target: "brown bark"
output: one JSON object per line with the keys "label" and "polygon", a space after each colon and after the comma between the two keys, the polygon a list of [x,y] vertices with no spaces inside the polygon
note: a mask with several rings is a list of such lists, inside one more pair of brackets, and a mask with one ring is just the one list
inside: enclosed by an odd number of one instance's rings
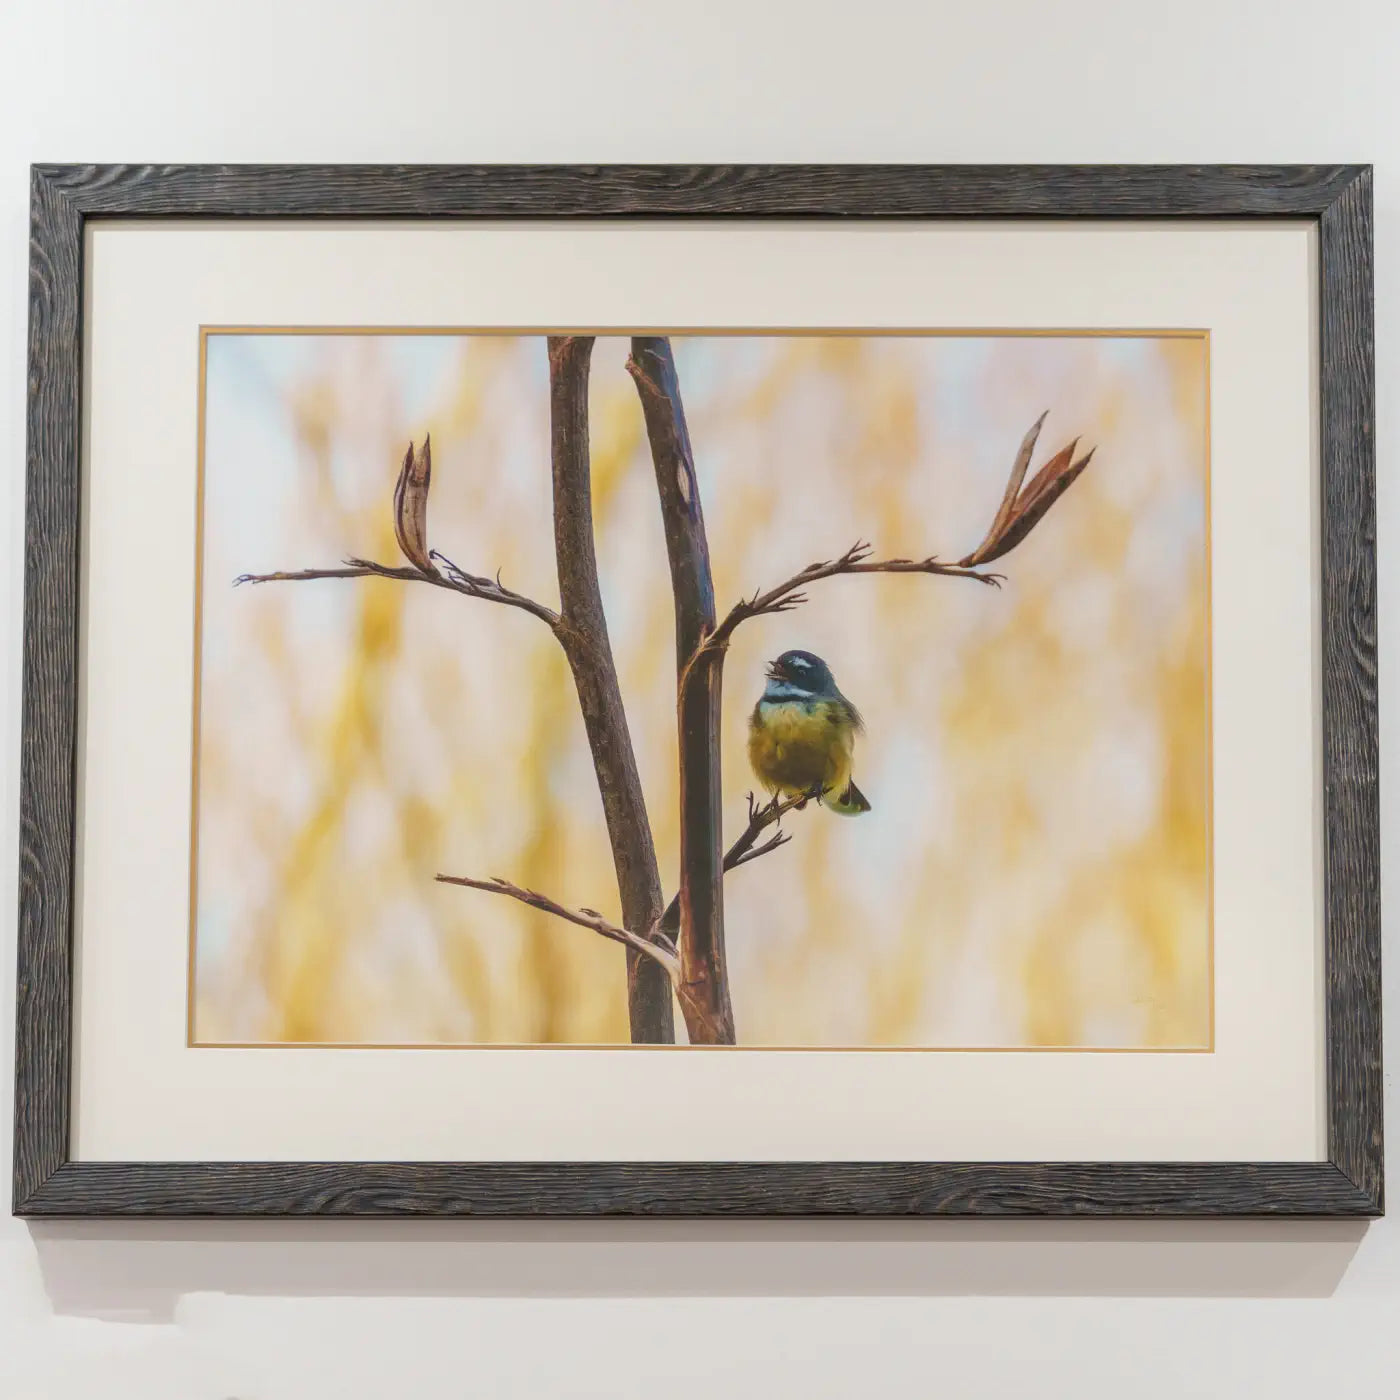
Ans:
{"label": "brown bark", "polygon": [[536,891],[526,889],[500,878],[485,879],[439,874],[435,877],[439,882],[507,896],[562,920],[590,930],[607,939],[621,944],[655,961],[663,970],[668,978],[679,975],[679,959],[676,948],[657,932],[647,937],[610,923],[597,911],[589,908],[571,909]]}
{"label": "brown bark", "polygon": [[[808,802],[808,796],[774,797],[761,805],[751,791],[748,798],[749,818],[745,829],[725,853],[722,867],[726,873],[781,847],[791,840],[790,835],[778,827],[771,836],[759,844],[758,838],[768,827],[776,827],[785,813]],[[663,944],[676,944],[680,925],[680,896],[678,892],[664,911],[656,932]]]}
{"label": "brown bark", "polygon": [[995,587],[1002,578],[979,567],[1015,549],[1087,466],[1094,452],[1075,459],[1076,439],[1056,454],[1022,487],[1045,415],[1027,433],[1016,456],[1003,500],[980,546],[953,565],[935,558],[872,560],[870,546],[859,542],[839,558],[811,564],[779,585],[737,602],[717,624],[704,521],[674,359],[665,337],[634,337],[628,366],[642,402],[654,462],[669,558],[676,621],[682,837],[680,892],[664,912],[654,847],[607,631],[597,573],[592,513],[587,399],[593,337],[549,337],[555,544],[561,599],[559,614],[487,577],[472,575],[427,545],[427,509],[431,467],[429,443],[407,452],[394,493],[395,535],[410,567],[394,567],[352,557],[340,567],[242,575],[237,583],[377,577],[422,582],[525,611],[547,623],[565,651],[574,677],[609,831],[625,927],[612,924],[591,908],[572,909],[504,880],[438,875],[446,883],[506,895],[627,946],[629,1020],[633,1042],[673,1042],[672,986],[680,999],[691,1043],[736,1043],[724,952],[723,873],[780,847],[789,838],[779,829],[760,844],[758,836],[814,793],[758,803],[750,793],[748,826],[726,854],[721,852],[720,699],[724,656],[736,627],[751,617],[785,612],[804,603],[807,584],[842,574],[915,573],[966,578]]}
{"label": "brown bark", "polygon": [[[554,503],[554,527],[561,613],[556,630],[573,675],[597,776],[614,862],[625,928],[637,934],[653,928],[662,912],[663,900],[652,834],[627,723],[598,583],[592,512],[588,424],[588,388],[593,336],[558,336],[548,340],[551,390],[551,450]],[[629,1018],[633,1043],[671,1043],[675,1039],[670,981],[663,966],[633,947],[627,949]]]}
{"label": "brown bark", "polygon": [[707,632],[682,674],[683,689],[689,673],[717,665],[738,626],[750,618],[787,612],[806,602],[805,586],[835,576],[881,573],[901,573],[963,578],[998,588],[1005,577],[978,567],[1005,555],[1022,542],[1089,464],[1095,449],[1076,459],[1077,438],[1053,456],[1022,490],[1022,484],[1048,411],[1033,424],[1018,449],[1001,504],[980,546],[951,565],[932,555],[922,559],[871,559],[872,546],[860,540],[837,559],[815,562],[773,588],[759,592],[734,604],[721,622]]}
{"label": "brown bark", "polygon": [[517,608],[539,618],[556,631],[560,619],[552,610],[504,586],[500,581],[467,574],[436,551],[431,551],[431,560],[437,567],[432,568],[388,566],[362,559],[350,558],[340,567],[239,575],[234,581],[234,585],[374,577],[403,581],[423,582],[471,597]]}
{"label": "brown bark", "polygon": [[673,355],[667,337],[634,337],[628,367],[638,387],[652,452],[672,581],[677,649],[681,824],[679,945],[683,972],[677,990],[691,1043],[734,1044],[735,1031],[725,958],[720,750],[720,712],[722,665],[704,661],[696,668],[689,664],[716,625],[716,611],[703,513]]}

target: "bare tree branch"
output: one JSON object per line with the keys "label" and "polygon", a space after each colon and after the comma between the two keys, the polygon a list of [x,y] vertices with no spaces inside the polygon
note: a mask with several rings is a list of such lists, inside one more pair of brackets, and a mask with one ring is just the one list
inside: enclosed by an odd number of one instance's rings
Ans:
{"label": "bare tree branch", "polygon": [[716,611],[705,523],[672,347],[666,337],[634,336],[627,367],[638,389],[652,455],[672,586],[677,654],[680,805],[680,883],[678,913],[683,976],[677,990],[691,1042],[733,1044],[736,1038],[727,971],[724,930],[720,730],[721,670],[713,667],[693,684],[687,684],[690,660],[715,628]]}
{"label": "bare tree branch", "polygon": [[436,551],[432,551],[432,558],[439,570],[430,571],[413,566],[389,566],[357,558],[348,558],[342,567],[239,575],[234,581],[234,585],[372,577],[426,583],[470,597],[521,609],[539,618],[553,629],[558,627],[559,615],[547,607],[504,586],[500,581],[467,574]]}
{"label": "bare tree branch", "polygon": [[[575,682],[607,824],[625,922],[632,927],[654,928],[662,908],[662,893],[652,837],[603,611],[595,554],[588,430],[588,385],[593,336],[558,336],[548,338],[555,549],[560,593],[559,613],[506,587],[499,579],[471,574],[428,545],[428,506],[432,472],[429,438],[417,450],[410,441],[395,485],[392,504],[395,537],[408,566],[391,566],[351,557],[340,567],[241,575],[234,584],[374,577],[426,584],[529,612],[547,623],[563,648]],[[656,953],[641,951],[627,935],[629,1028],[634,1042],[674,1042],[671,980],[656,969]]]}
{"label": "bare tree branch", "polygon": [[[792,839],[790,834],[778,828],[766,841],[758,844],[758,838],[769,826],[776,826],[788,811],[804,805],[814,794],[799,794],[786,797],[776,796],[761,805],[751,791],[748,795],[748,823],[745,830],[728,849],[723,858],[723,868],[726,873],[781,847]],[[657,931],[672,942],[676,941],[680,923],[680,897],[679,892],[667,907],[657,926]]]}
{"label": "bare tree branch", "polygon": [[431,474],[430,442],[408,447],[393,495],[394,533],[408,566],[390,566],[352,557],[340,567],[241,575],[234,584],[372,577],[423,583],[528,612],[546,622],[560,642],[573,674],[606,817],[624,920],[617,926],[591,908],[573,910],[505,880],[438,875],[441,882],[504,895],[621,944],[627,949],[629,1023],[633,1042],[673,1042],[672,989],[680,1001],[692,1043],[736,1043],[724,944],[723,875],[788,843],[780,818],[821,793],[748,800],[748,823],[736,841],[721,855],[720,702],[724,657],[735,629],[749,617],[785,612],[805,602],[805,586],[828,577],[870,573],[914,573],[963,578],[998,587],[1003,577],[980,568],[1018,546],[1089,463],[1093,450],[1075,460],[1077,439],[1059,451],[1024,485],[1045,413],[1020,443],[1001,503],[980,545],[956,563],[898,558],[874,560],[870,545],[860,541],[838,558],[812,564],[775,587],[738,602],[717,622],[704,521],[674,359],[666,337],[634,337],[628,367],[638,387],[653,455],[671,572],[676,617],[682,838],[680,892],[664,911],[654,846],[602,607],[594,542],[587,403],[593,336],[553,336],[548,338],[555,543],[560,595],[559,613],[505,587],[500,579],[469,574],[428,544],[427,511]]}
{"label": "bare tree branch", "polygon": [[726,857],[725,867],[726,873],[788,843],[792,839],[789,833],[779,830],[771,837],[759,845],[732,859]]}
{"label": "bare tree branch", "polygon": [[467,877],[438,874],[435,878],[439,882],[508,896],[539,910],[596,933],[652,960],[661,967],[669,978],[679,981],[680,967],[679,956],[673,944],[659,936],[649,939],[610,922],[595,910],[584,908],[572,910],[541,894],[498,878],[480,880]]}
{"label": "bare tree branch", "polygon": [[[1023,540],[1085,468],[1093,454],[1074,460],[1077,439],[1054,456],[1023,489],[1023,484],[1046,414],[1041,416],[1022,440],[1012,466],[1004,496],[984,539],[972,553],[952,564],[931,555],[922,559],[871,559],[872,546],[860,541],[836,559],[813,563],[777,586],[736,603],[717,625],[703,632],[681,667],[678,689],[682,744],[682,782],[686,773],[685,742],[699,735],[684,718],[712,698],[717,709],[725,654],[735,629],[750,617],[787,612],[806,601],[804,590],[811,583],[839,575],[916,573],[966,579],[998,588],[1004,577],[978,567],[1007,553]],[[643,398],[666,515],[667,469],[674,470],[677,483],[693,482],[687,438],[682,460],[662,409],[672,398],[674,418],[684,429],[672,364],[668,394],[656,377],[630,365]],[[748,827],[723,858],[721,871],[731,870],[784,844],[788,837],[780,831],[760,844],[758,837],[787,811],[802,805],[812,794],[777,799],[760,806],[750,793]],[[692,975],[688,957],[685,911],[689,865],[684,855],[685,814],[683,809],[682,889],[664,912],[657,930],[676,938],[688,980]],[[710,747],[713,769],[717,769],[718,731]],[[689,982],[679,987],[683,1008]],[[728,1002],[727,985],[722,992],[723,1004]]]}
{"label": "bare tree branch", "polygon": [[758,592],[734,605],[704,643],[706,651],[724,650],[737,626],[752,617],[789,611],[808,601],[802,589],[814,582],[839,575],[883,573],[917,573],[968,579],[998,588],[1005,576],[981,571],[962,564],[945,563],[933,556],[920,560],[903,559],[871,560],[872,547],[866,542],[859,541],[838,558],[811,564],[772,589]]}
{"label": "bare tree branch", "polygon": [[772,797],[767,803],[759,803],[753,791],[747,794],[748,822],[745,830],[730,847],[725,856],[725,871],[736,868],[786,843],[792,837],[780,830],[767,840],[756,846],[757,838],[769,827],[778,825],[784,815],[795,808],[800,808],[821,794],[815,792]]}
{"label": "bare tree branch", "polygon": [[[654,927],[664,904],[652,833],[625,712],[601,596],[595,549],[589,440],[588,389],[593,343],[592,336],[555,336],[548,339],[555,550],[562,612],[556,631],[571,668],[595,770],[612,851],[624,924],[632,930]],[[672,985],[648,957],[633,947],[627,957],[630,1037],[634,1043],[671,1043],[675,1039]]]}
{"label": "bare tree branch", "polygon": [[357,558],[347,559],[343,567],[240,575],[234,582],[238,584],[371,577],[424,582],[472,597],[509,606],[531,613],[556,630],[560,619],[552,610],[502,585],[499,575],[492,579],[469,574],[428,546],[427,511],[432,472],[430,434],[419,449],[410,440],[392,495],[392,513],[396,540],[409,566],[392,567]]}
{"label": "bare tree branch", "polygon": [[1005,577],[977,567],[1003,556],[1021,543],[1090,462],[1093,450],[1074,460],[1077,438],[1052,457],[1023,490],[1022,485],[1048,411],[1026,433],[1014,459],[1004,496],[984,539],[973,552],[951,564],[932,556],[921,559],[871,560],[872,546],[860,541],[838,558],[812,564],[775,587],[738,602],[696,650],[686,668],[687,675],[703,655],[724,651],[738,625],[752,617],[789,611],[807,601],[802,589],[814,582],[839,575],[882,573],[915,573],[968,579],[998,588]]}

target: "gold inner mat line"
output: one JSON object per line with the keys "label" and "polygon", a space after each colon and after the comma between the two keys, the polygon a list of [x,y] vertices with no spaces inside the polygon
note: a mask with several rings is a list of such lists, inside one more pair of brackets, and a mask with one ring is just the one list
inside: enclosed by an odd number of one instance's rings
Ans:
{"label": "gold inner mat line", "polygon": [[[725,1053],[1116,1054],[1200,1055],[1214,1053],[1216,1038],[1213,677],[1212,452],[1211,426],[1212,406],[1211,336],[1208,328],[833,327],[443,326],[385,325],[331,326],[200,324],[198,359],[197,455],[190,863],[186,993],[186,1048],[224,1050],[627,1051],[631,1052],[716,1051]],[[1207,982],[1209,1029],[1207,1045],[1172,1047],[1141,1046],[765,1045],[711,1046],[608,1043],[225,1041],[196,1040],[194,1031],[198,889],[199,795],[207,376],[207,343],[210,336],[385,336],[516,337],[583,334],[611,337],[650,335],[707,337],[824,338],[829,337],[1202,339],[1205,343],[1204,425],[1205,499],[1204,555],[1206,612],[1205,703],[1206,714]]]}
{"label": "gold inner mat line", "polygon": [[589,334],[604,337],[647,335],[690,337],[826,338],[831,337],[885,338],[1052,338],[1209,339],[1209,329],[1184,327],[1135,328],[1025,328],[990,326],[934,327],[833,327],[824,325],[779,327],[586,325],[572,326],[484,326],[356,325],[332,326],[211,324],[200,326],[201,337],[212,335],[387,336],[516,337]]}
{"label": "gold inner mat line", "polygon": [[726,1053],[844,1054],[849,1055],[908,1053],[985,1054],[1019,1054],[1204,1055],[1213,1053],[1213,1043],[1205,1046],[1159,1047],[1155,1046],[1021,1045],[998,1046],[854,1045],[775,1045],[639,1044],[628,1042],[484,1042],[196,1041],[187,1048],[201,1049],[274,1050],[402,1050],[423,1051],[484,1050],[507,1051],[533,1050],[552,1051],[694,1051]]}

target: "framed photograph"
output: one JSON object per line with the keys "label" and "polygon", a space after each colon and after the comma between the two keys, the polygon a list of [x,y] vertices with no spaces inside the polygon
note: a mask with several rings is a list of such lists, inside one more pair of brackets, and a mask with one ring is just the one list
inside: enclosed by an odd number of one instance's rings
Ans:
{"label": "framed photograph", "polygon": [[14,1210],[22,1215],[1379,1215],[1382,1194],[1370,168],[1366,167],[36,167],[33,172]]}

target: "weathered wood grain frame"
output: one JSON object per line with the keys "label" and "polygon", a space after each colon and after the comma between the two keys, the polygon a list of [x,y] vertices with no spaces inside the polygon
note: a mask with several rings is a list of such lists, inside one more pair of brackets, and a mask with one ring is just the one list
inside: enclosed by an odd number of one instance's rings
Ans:
{"label": "weathered wood grain frame", "polygon": [[[1383,1202],[1371,168],[1366,166],[1050,167],[898,166],[661,167],[37,166],[31,172],[27,483],[13,1212],[24,1216],[579,1215],[897,1216],[902,1215],[1379,1216]],[[385,1162],[109,1163],[74,1161],[70,1153],[79,615],[84,228],[89,218],[405,219],[765,218],[1316,219],[1320,242],[1321,619],[1328,1160],[1314,1163],[389,1163]]]}

